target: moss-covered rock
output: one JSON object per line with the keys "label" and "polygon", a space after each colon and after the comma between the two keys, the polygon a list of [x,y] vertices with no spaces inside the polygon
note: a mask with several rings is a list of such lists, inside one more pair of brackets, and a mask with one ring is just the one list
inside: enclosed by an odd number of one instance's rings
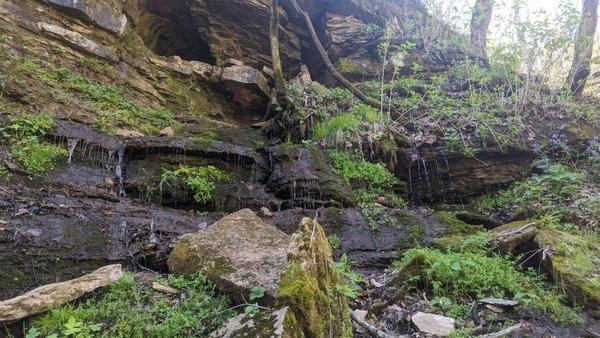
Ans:
{"label": "moss-covered rock", "polygon": [[556,283],[563,285],[567,293],[577,300],[596,309],[600,308],[600,238],[596,235],[592,235],[580,236],[556,230],[552,230],[545,228],[537,230],[534,240],[538,247],[549,254],[544,255],[545,260],[543,262]]}
{"label": "moss-covered rock", "polygon": [[168,265],[171,271],[184,275],[191,275],[200,270],[223,292],[229,294],[235,301],[244,302],[253,287],[259,286],[265,289],[265,296],[262,300],[266,303],[272,303],[275,299],[281,273],[287,263],[286,252],[290,237],[276,228],[266,224],[253,212],[248,208],[229,215],[207,228],[191,234],[184,235],[176,245],[168,260]]}
{"label": "moss-covered rock", "polygon": [[336,286],[344,283],[338,271],[335,270],[332,259],[332,251],[324,231],[317,221],[305,217],[301,222],[299,230],[293,235],[288,254],[289,265],[284,270],[278,292],[278,303],[282,306],[289,306],[307,337],[352,337],[352,326],[348,311],[348,305],[345,296],[336,290]]}

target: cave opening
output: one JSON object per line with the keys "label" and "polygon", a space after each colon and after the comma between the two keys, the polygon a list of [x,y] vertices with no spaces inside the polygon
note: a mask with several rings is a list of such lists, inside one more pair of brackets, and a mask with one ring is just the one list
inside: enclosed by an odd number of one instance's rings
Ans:
{"label": "cave opening", "polygon": [[215,60],[210,50],[209,46],[200,33],[194,17],[191,12],[185,0],[147,0],[144,4],[143,9],[143,13],[137,28],[138,33],[148,48],[158,55],[165,56],[178,56],[185,60],[192,61],[199,61],[211,64],[215,64]]}

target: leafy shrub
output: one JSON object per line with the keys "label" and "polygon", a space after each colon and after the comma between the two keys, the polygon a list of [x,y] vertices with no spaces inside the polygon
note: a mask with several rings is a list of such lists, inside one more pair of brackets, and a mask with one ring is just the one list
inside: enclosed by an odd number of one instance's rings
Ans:
{"label": "leafy shrub", "polygon": [[106,337],[180,337],[206,336],[217,328],[228,318],[235,314],[228,307],[230,302],[226,297],[215,292],[214,287],[204,276],[199,273],[188,278],[171,275],[159,281],[181,291],[186,297],[172,297],[150,290],[137,281],[131,274],[126,274],[122,279],[108,287],[104,291],[76,304],[63,305],[31,320],[28,325],[30,332],[34,330],[42,337],[53,335],[68,336],[64,331],[68,328],[79,332],[71,332],[71,336],[90,336],[88,331],[96,331],[93,336]]}
{"label": "leafy shrub", "polygon": [[167,186],[179,183],[183,183],[194,192],[194,200],[199,203],[203,204],[209,202],[212,198],[212,194],[215,188],[215,183],[227,179],[228,175],[219,169],[213,166],[205,166],[192,168],[187,166],[181,166],[176,171],[165,170],[162,175],[159,185],[159,189],[162,191]]}

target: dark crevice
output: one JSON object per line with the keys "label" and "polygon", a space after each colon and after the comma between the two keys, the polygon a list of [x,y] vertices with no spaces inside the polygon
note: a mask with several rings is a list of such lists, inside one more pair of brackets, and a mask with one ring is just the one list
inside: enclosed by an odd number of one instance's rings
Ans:
{"label": "dark crevice", "polygon": [[137,29],[138,33],[142,38],[147,47],[157,54],[163,56],[178,56],[185,60],[194,61],[199,61],[214,64],[215,60],[208,45],[199,32],[195,21],[185,0],[147,0],[143,8],[144,12],[140,19]]}

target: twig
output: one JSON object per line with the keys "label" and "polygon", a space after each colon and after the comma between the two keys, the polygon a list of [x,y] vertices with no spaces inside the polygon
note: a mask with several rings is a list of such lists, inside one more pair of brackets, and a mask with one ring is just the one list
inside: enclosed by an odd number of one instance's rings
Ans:
{"label": "twig", "polygon": [[391,335],[383,331],[378,329],[374,326],[359,318],[356,315],[351,309],[348,309],[349,312],[352,319],[353,320],[359,325],[364,328],[370,333],[374,336],[380,338],[407,338],[410,337],[406,335],[398,336]]}
{"label": "twig", "polygon": [[520,323],[519,324],[512,326],[494,333],[482,335],[478,336],[478,338],[498,338],[503,337],[516,332],[522,329],[523,325],[524,324]]}

